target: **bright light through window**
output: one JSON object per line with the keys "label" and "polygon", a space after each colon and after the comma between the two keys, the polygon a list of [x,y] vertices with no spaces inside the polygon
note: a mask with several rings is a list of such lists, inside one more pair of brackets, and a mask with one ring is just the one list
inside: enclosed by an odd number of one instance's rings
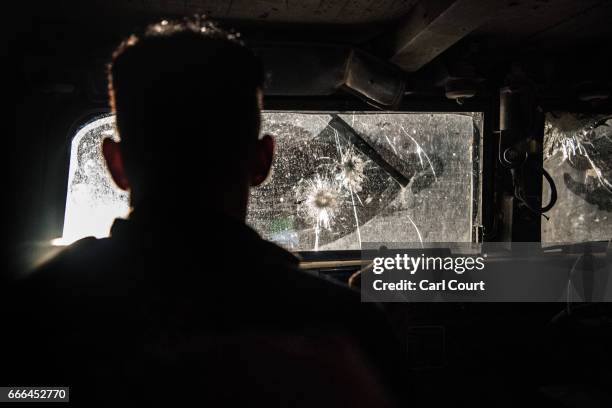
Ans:
{"label": "bright light through window", "polygon": [[89,122],[79,130],[72,140],[64,225],[62,238],[54,242],[58,244],[68,244],[85,236],[105,237],[109,235],[110,228],[114,220],[119,217],[124,217],[128,214],[129,206],[128,194],[116,186],[107,170],[101,149],[101,143],[103,139],[108,137],[117,138],[114,123],[114,116],[104,116]]}
{"label": "bright light through window", "polygon": [[[263,132],[274,135],[277,141],[277,150],[270,179],[262,186],[252,190],[247,221],[264,237],[292,250],[302,251],[356,249],[365,241],[410,242],[471,242],[478,183],[478,125],[482,115],[465,113],[383,113],[359,112],[341,113],[265,112],[263,116]],[[107,172],[101,152],[101,141],[106,137],[116,137],[113,116],[106,116],[90,122],[77,132],[72,143],[63,243],[68,243],[85,236],[106,237],[115,217],[125,217],[129,209],[127,194],[116,187]]]}

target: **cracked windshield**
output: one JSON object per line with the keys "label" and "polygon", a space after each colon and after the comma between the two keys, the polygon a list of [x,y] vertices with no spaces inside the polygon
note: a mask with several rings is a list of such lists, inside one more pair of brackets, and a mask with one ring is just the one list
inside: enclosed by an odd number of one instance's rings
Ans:
{"label": "cracked windshield", "polygon": [[[247,222],[263,236],[291,250],[304,251],[359,249],[362,241],[429,242],[463,242],[472,240],[472,221],[475,217],[473,201],[479,181],[478,152],[480,114],[454,113],[355,113],[338,114],[318,113],[266,112],[263,116],[263,131],[276,137],[277,147],[271,175],[265,183],[252,191]],[[114,218],[126,216],[129,210],[127,194],[116,187],[107,172],[101,153],[101,141],[106,137],[114,137],[114,116],[107,116],[93,120],[81,128],[73,138],[63,238],[56,243],[65,244],[86,236],[107,237]]]}
{"label": "cracked windshield", "polygon": [[[550,219],[542,219],[542,241],[552,243],[609,240],[612,226],[612,115],[587,115],[568,113],[547,113],[544,140],[544,167],[554,180],[558,195],[557,204],[546,214]],[[544,182],[543,202],[548,202],[550,195],[550,187]]]}
{"label": "cracked windshield", "polygon": [[480,114],[428,113],[350,113],[342,114],[269,112],[264,114],[263,131],[276,137],[277,147],[272,174],[266,183],[252,191],[249,208],[248,222],[266,238],[292,250],[306,251],[359,249],[364,241],[403,242],[469,242],[472,238],[474,184],[478,184],[477,126]]}

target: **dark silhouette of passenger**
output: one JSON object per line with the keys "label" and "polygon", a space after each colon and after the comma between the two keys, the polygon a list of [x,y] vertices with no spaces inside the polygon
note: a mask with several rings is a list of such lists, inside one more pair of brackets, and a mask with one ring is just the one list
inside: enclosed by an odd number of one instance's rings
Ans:
{"label": "dark silhouette of passenger", "polygon": [[274,406],[388,406],[391,394],[410,385],[399,375],[403,358],[381,313],[351,290],[298,270],[298,261],[292,254],[260,238],[245,222],[249,188],[264,182],[271,166],[274,142],[270,136],[259,137],[264,73],[259,59],[241,41],[238,34],[228,33],[205,19],[153,24],[144,34],[130,37],[116,49],[109,71],[110,98],[121,141],[104,140],[102,150],[115,184],[129,191],[133,210],[127,220],[116,220],[108,239],[87,238],[76,242],[12,289],[11,310],[22,317],[14,319],[10,338],[17,351],[12,357],[12,371],[3,373],[7,384],[71,386],[71,400],[88,406],[120,404],[129,401],[153,404],[192,400],[217,406],[237,403]]}

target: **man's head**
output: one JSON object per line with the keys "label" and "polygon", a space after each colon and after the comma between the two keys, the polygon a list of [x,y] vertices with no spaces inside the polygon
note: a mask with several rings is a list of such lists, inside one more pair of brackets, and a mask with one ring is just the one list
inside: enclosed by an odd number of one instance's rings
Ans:
{"label": "man's head", "polygon": [[130,189],[134,208],[162,209],[179,196],[184,205],[210,206],[224,210],[235,216],[244,217],[249,187],[265,181],[272,160],[273,140],[269,136],[259,139],[262,88],[264,76],[260,61],[239,39],[239,35],[224,31],[208,20],[196,18],[175,22],[165,21],[149,26],[143,34],[131,36],[115,50],[109,72],[110,102],[115,113],[121,142],[116,143],[107,138],[103,145],[103,152],[112,176],[121,188]]}

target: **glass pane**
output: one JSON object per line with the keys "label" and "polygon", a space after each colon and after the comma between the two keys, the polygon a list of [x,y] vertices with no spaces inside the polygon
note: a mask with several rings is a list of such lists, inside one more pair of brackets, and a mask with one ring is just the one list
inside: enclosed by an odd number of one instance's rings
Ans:
{"label": "glass pane", "polygon": [[68,187],[63,235],[61,240],[55,243],[66,244],[87,236],[106,237],[115,218],[124,217],[128,214],[129,206],[128,194],[117,187],[112,180],[106,169],[106,165],[101,150],[101,143],[104,138],[109,137],[117,138],[114,123],[114,116],[107,116],[93,120],[80,129],[72,140]]}
{"label": "glass pane", "polygon": [[[473,184],[474,174],[478,174],[477,163],[473,163],[475,122],[475,114],[351,113],[343,114],[275,112],[265,112],[262,131],[276,136],[277,148],[271,176],[263,185],[252,191],[249,207],[248,222],[263,236],[292,250],[318,250],[359,249],[361,241],[430,242],[465,242],[471,240]],[[116,187],[107,172],[101,153],[101,141],[106,137],[116,137],[112,115],[89,122],[73,137],[63,243],[68,243],[85,236],[106,237],[114,219],[127,216],[129,208],[127,194]]]}
{"label": "glass pane", "polygon": [[[542,219],[542,242],[579,242],[601,240],[609,240],[612,236],[612,132],[610,115],[581,115],[570,113],[548,113],[546,119],[544,145],[544,169],[551,174],[558,192],[558,203],[547,213],[549,220]],[[547,204],[550,193],[549,185],[544,181],[543,201]]]}
{"label": "glass pane", "polygon": [[470,242],[472,234],[472,208],[474,164],[473,159],[475,123],[473,114],[432,113],[348,113],[344,114],[269,112],[264,114],[263,132],[274,135],[278,143],[271,176],[265,184],[251,191],[248,222],[265,237],[290,249],[303,251],[359,249],[362,241],[411,242]]}

